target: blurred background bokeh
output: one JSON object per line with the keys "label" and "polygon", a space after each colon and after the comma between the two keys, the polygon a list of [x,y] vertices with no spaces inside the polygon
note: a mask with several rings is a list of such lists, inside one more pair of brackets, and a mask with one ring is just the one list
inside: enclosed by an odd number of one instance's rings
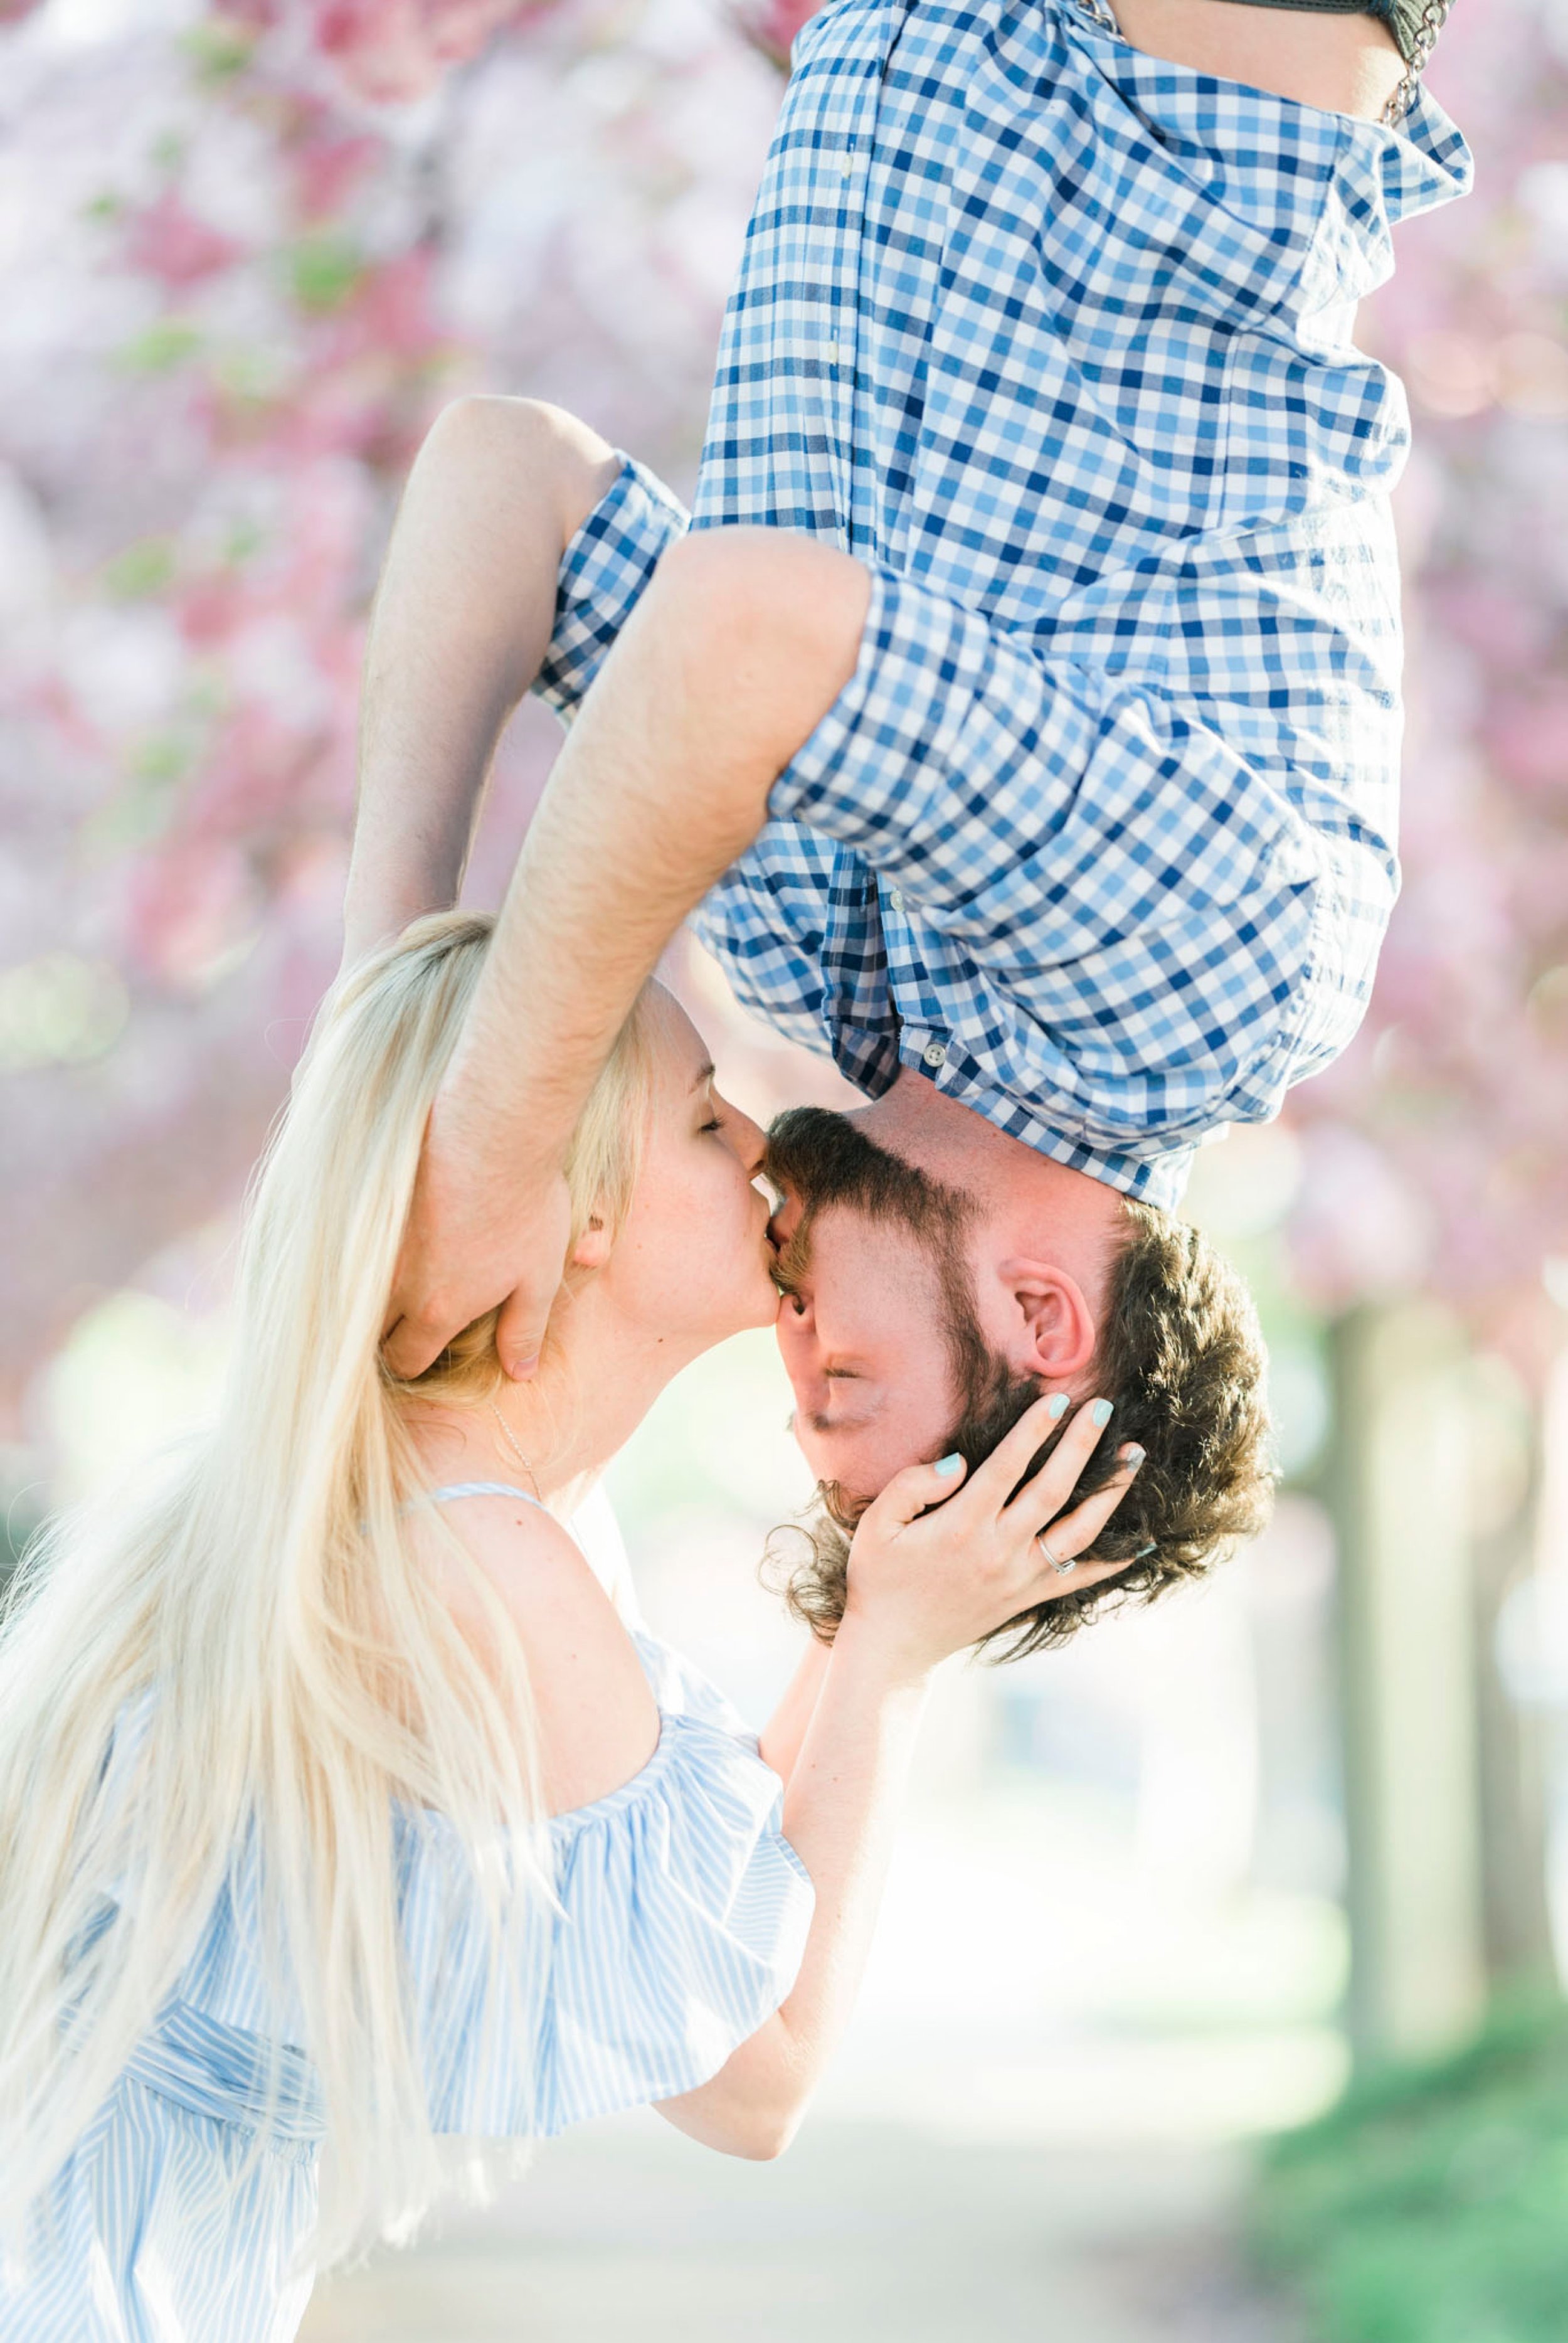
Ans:
{"label": "blurred background bokeh", "polygon": [[[1543,2343],[1568,2333],[1568,2054],[1557,2012],[1568,1931],[1568,0],[1460,0],[1430,77],[1477,150],[1475,197],[1404,231],[1398,279],[1366,306],[1361,337],[1407,379],[1417,444],[1399,499],[1412,645],[1404,891],[1363,1035],[1278,1123],[1202,1151],[1191,1207],[1251,1277],[1266,1318],[1286,1485],[1273,1529],[1208,1586],[1010,1671],[951,1668],[940,1688],[859,2021],[803,2140],[780,2167],[727,2166],[643,2117],[590,2128],[418,2250],[321,2288],[306,2331],[327,2338],[656,2338],[1066,2339],[1066,2343]],[[239,1193],[337,954],[365,614],[403,475],[443,401],[484,387],[556,399],[690,488],[719,317],[776,106],[796,0],[53,0],[0,4],[0,1565],[42,1516],[201,1408],[224,1353],[226,1282]],[[806,1493],[769,1337],[717,1353],[672,1388],[614,1471],[611,1488],[648,1615],[761,1720],[796,1646],[757,1569],[766,1534]],[[671,970],[746,1107],[840,1095],[835,1075],[743,1020],[712,965],[682,946]],[[468,891],[496,900],[558,736],[528,708],[505,744]]]}

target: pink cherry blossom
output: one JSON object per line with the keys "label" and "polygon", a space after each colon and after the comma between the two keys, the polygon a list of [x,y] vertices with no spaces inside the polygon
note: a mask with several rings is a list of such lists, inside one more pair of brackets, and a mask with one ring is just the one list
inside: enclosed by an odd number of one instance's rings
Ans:
{"label": "pink cherry blossom", "polygon": [[172,192],[166,191],[155,203],[135,218],[127,236],[128,263],[172,292],[184,291],[229,266],[241,256],[237,245],[187,210]]}
{"label": "pink cherry blossom", "polygon": [[312,0],[312,29],[322,52],[334,60],[348,85],[360,96],[380,102],[405,102],[424,96],[437,86],[448,68],[473,56],[495,32],[524,13],[516,0]]}
{"label": "pink cherry blossom", "polygon": [[816,13],[821,0],[733,0],[736,20],[763,53],[782,66],[787,64],[793,41],[804,24]]}

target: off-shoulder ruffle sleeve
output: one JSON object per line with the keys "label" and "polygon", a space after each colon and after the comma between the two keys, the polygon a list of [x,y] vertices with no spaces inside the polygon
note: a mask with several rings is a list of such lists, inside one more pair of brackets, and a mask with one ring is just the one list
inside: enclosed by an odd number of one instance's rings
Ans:
{"label": "off-shoulder ruffle sleeve", "polygon": [[439,2002],[427,2006],[427,2072],[437,2128],[477,2136],[550,2136],[579,2121],[677,2095],[707,2081],[786,1998],[799,1966],[814,1905],[809,1877],[781,1834],[782,1785],[722,1696],[666,1648],[640,1634],[635,1639],[660,1708],[661,1737],[648,1765],[618,1791],[549,1825],[558,1910],[538,1910],[541,1939],[522,2043],[513,2020],[487,2035],[475,1973],[465,1995],[448,1957]]}

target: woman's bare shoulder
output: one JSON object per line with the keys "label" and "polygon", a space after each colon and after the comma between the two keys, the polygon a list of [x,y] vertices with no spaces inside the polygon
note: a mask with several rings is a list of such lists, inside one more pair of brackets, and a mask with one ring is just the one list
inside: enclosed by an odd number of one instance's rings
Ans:
{"label": "woman's bare shoulder", "polygon": [[635,1647],[609,1598],[572,1536],[551,1513],[523,1497],[486,1494],[441,1506],[440,1527],[422,1524],[414,1534],[432,1583],[464,1633],[482,1646],[494,1641],[494,1624],[481,1591],[452,1544],[453,1538],[499,1596],[520,1643],[533,1691],[548,1803],[558,1814],[588,1804],[620,1786],[646,1765],[658,1738],[658,1711]]}

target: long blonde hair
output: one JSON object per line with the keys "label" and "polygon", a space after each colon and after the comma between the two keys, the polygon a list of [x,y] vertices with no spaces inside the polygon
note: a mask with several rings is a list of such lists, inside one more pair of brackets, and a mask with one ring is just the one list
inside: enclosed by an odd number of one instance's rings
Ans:
{"label": "long blonde hair", "polygon": [[[454,1537],[445,1539],[494,1630],[485,1655],[465,1638],[429,1582],[427,1541],[440,1524],[421,1508],[421,1564],[405,1511],[425,1480],[406,1422],[407,1397],[384,1370],[377,1349],[427,1116],[481,970],[491,922],[468,913],[422,920],[330,995],[252,1189],[240,1254],[230,1362],[214,1426],[166,1457],[147,1488],[56,1521],[25,1563],[0,1631],[0,2213],[13,2228],[67,2155],[188,1961],[239,1846],[253,1843],[265,1867],[268,1975],[293,1996],[322,2087],[328,2145],[318,2248],[324,2260],[416,2219],[440,2183],[398,1918],[395,1807],[428,1808],[487,1860],[473,1866],[498,1995],[515,1970],[519,1928],[547,1897],[531,1694],[517,1637],[498,1599]],[[616,1228],[632,1194],[648,1095],[647,1013],[639,1004],[581,1121],[568,1168],[577,1235],[594,1214]],[[482,1399],[500,1380],[488,1320],[471,1331],[418,1386],[441,1399]],[[139,1706],[150,1718],[139,1737],[124,1729]]]}

